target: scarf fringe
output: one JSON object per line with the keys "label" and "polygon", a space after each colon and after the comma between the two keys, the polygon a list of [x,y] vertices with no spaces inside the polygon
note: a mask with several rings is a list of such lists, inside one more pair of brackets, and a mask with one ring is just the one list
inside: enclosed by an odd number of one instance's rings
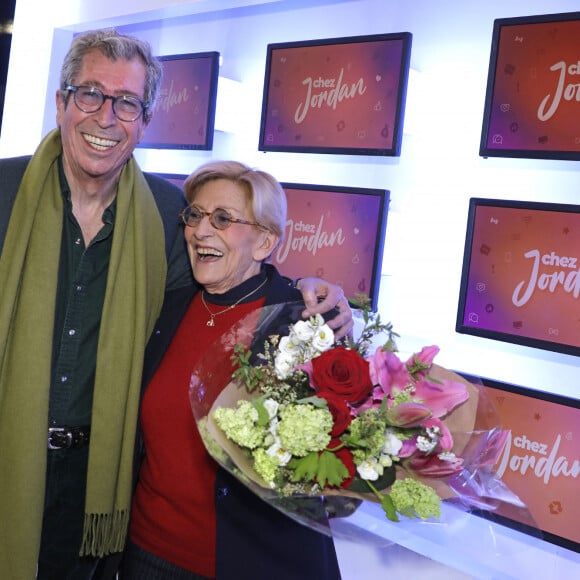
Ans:
{"label": "scarf fringe", "polygon": [[85,556],[102,557],[109,554],[123,551],[125,547],[129,518],[129,510],[118,510],[111,514],[85,514],[83,536],[83,540],[80,552],[80,556]]}

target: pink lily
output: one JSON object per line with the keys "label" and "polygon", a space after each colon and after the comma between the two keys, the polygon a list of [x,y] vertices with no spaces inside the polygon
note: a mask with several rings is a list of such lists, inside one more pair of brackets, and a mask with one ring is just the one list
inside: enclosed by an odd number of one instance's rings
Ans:
{"label": "pink lily", "polygon": [[419,362],[421,366],[429,367],[439,350],[437,346],[430,346],[423,349],[406,363],[402,363],[395,353],[378,349],[369,359],[369,372],[374,385],[379,385],[385,396],[393,398],[399,393],[407,391],[412,401],[422,403],[430,408],[434,417],[441,417],[447,414],[455,407],[468,399],[467,387],[462,382],[448,381],[436,382],[429,379],[424,370],[411,374],[408,369]]}
{"label": "pink lily", "polygon": [[433,451],[426,453],[417,450],[405,462],[405,466],[420,476],[437,478],[448,477],[457,473],[463,469],[463,459],[452,455],[446,455],[453,449],[453,438],[451,433],[443,421],[433,418],[424,422],[423,427],[428,428],[438,428],[440,438],[436,447]]}
{"label": "pink lily", "polygon": [[420,477],[441,478],[452,476],[462,471],[463,467],[463,459],[458,457],[448,460],[441,459],[437,454],[432,455],[423,455],[418,457],[414,456],[404,462],[406,466]]}
{"label": "pink lily", "polygon": [[430,409],[426,406],[420,403],[409,402],[396,405],[387,410],[387,418],[390,425],[397,427],[402,427],[407,428],[416,427],[422,424],[426,420],[430,418],[432,414]]}
{"label": "pink lily", "polygon": [[[411,368],[418,362],[423,366],[428,367],[432,364],[435,357],[440,351],[439,347],[435,345],[423,347],[419,353],[416,353],[407,360],[406,364],[407,368]],[[421,376],[421,377],[425,376],[425,372],[418,372]]]}
{"label": "pink lily", "polygon": [[379,385],[385,395],[391,396],[393,386],[400,386],[402,389],[410,380],[410,376],[404,363],[399,359],[395,353],[388,351],[384,351],[379,348],[375,352],[369,359],[369,372],[371,380],[374,385]]}
{"label": "pink lily", "polygon": [[425,378],[415,384],[415,391],[413,395],[413,399],[421,401],[428,406],[432,411],[433,417],[443,417],[460,404],[466,401],[469,397],[466,385],[462,382],[445,380],[441,382],[435,382]]}
{"label": "pink lily", "polygon": [[362,403],[354,405],[350,405],[351,410],[351,414],[355,417],[359,415],[362,412],[371,408],[377,408],[381,406],[383,400],[387,396],[380,386],[375,386],[368,397]]}

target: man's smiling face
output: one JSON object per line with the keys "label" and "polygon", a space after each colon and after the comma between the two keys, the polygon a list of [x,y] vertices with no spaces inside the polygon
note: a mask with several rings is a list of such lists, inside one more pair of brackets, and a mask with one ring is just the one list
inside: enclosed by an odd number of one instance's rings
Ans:
{"label": "man's smiling face", "polygon": [[[144,121],[142,115],[134,121],[128,122],[119,120],[113,113],[111,99],[106,99],[101,108],[93,113],[84,113],[75,104],[72,92],[68,97],[57,91],[57,122],[61,130],[65,170],[68,177],[81,182],[87,179],[94,179],[106,181],[116,181],[124,165],[142,138],[147,125]],[[146,69],[142,61],[137,58],[131,61],[121,60],[112,61],[95,49],[85,55],[77,78],[74,79],[74,85],[96,87],[109,96],[130,95],[143,101]]]}

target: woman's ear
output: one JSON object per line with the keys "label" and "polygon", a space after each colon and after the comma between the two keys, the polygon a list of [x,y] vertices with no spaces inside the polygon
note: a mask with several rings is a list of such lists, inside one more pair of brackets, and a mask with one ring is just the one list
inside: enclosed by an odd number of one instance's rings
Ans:
{"label": "woman's ear", "polygon": [[267,259],[273,252],[277,246],[280,240],[280,237],[274,233],[270,231],[263,231],[261,237],[257,243],[256,248],[254,252],[254,260],[261,262]]}

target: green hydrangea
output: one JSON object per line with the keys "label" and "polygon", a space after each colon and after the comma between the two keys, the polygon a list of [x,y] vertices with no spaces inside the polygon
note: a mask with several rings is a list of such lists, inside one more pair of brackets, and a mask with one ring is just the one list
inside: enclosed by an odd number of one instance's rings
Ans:
{"label": "green hydrangea", "polygon": [[441,500],[434,490],[430,487],[412,478],[406,478],[406,479],[394,481],[389,494],[393,502],[396,511],[407,517],[413,517],[417,516],[422,519],[426,519],[432,516],[436,518],[440,517],[440,508]]}
{"label": "green hydrangea", "polygon": [[277,432],[283,448],[296,457],[303,457],[311,452],[323,450],[331,440],[330,434],[333,424],[332,416],[328,409],[317,408],[309,404],[284,406],[280,410],[280,421]]}
{"label": "green hydrangea", "polygon": [[198,422],[198,430],[203,441],[208,451],[213,458],[219,461],[227,462],[228,456],[221,446],[218,444],[210,433],[207,427],[207,417],[203,417]]}
{"label": "green hydrangea", "polygon": [[267,453],[265,449],[261,447],[253,451],[254,463],[254,468],[259,475],[268,483],[271,484],[274,480],[277,474],[277,471],[279,464],[278,460],[274,457]]}
{"label": "green hydrangea", "polygon": [[262,444],[264,439],[265,434],[264,429],[257,424],[259,415],[257,409],[248,401],[243,400],[238,402],[238,406],[234,409],[228,408],[217,408],[214,413],[214,418],[217,424],[225,433],[227,437],[239,445],[250,449],[254,449]]}
{"label": "green hydrangea", "polygon": [[369,459],[380,455],[385,442],[385,438],[386,422],[381,413],[374,409],[370,409],[359,414],[350,424],[347,433],[343,438],[344,442],[351,448],[356,463],[361,463]]}

